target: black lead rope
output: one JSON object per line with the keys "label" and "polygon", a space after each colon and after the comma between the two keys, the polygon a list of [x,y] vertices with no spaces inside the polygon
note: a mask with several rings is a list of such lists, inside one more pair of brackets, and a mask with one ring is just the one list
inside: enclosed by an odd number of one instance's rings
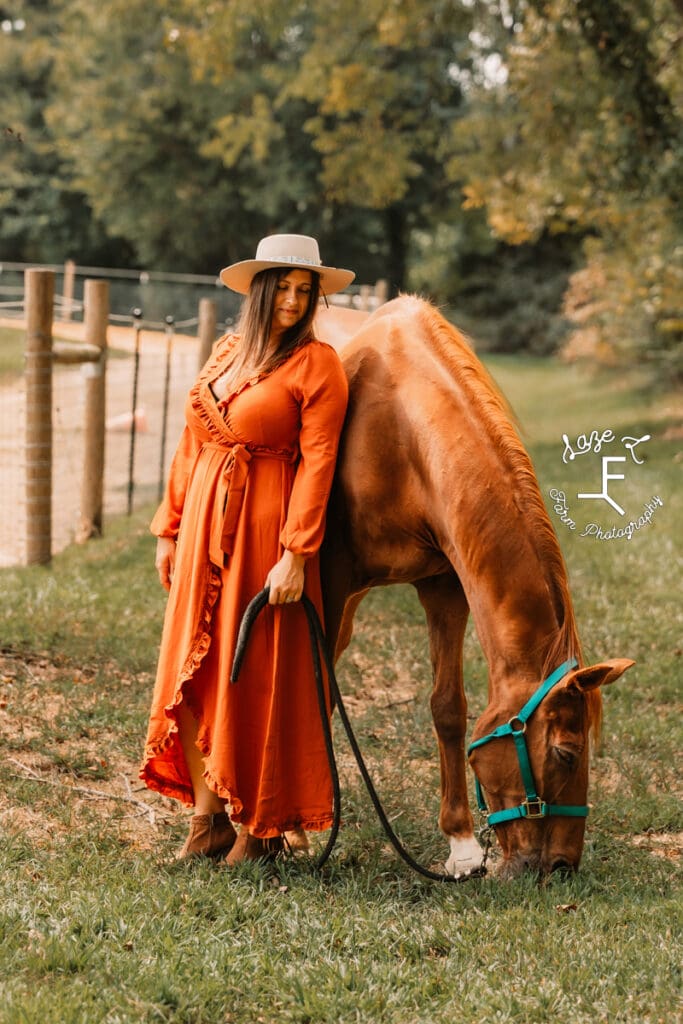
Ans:
{"label": "black lead rope", "polygon": [[[307,595],[303,594],[301,600],[307,620],[320,714],[322,723],[329,766],[333,785],[333,825],[325,848],[315,864],[319,870],[327,860],[335,844],[340,827],[341,803],[340,784],[327,708],[320,653],[323,657],[329,678],[331,698],[338,711],[360,772],[380,821],[392,845],[403,861],[417,873],[428,879],[440,882],[457,883],[484,876],[486,872],[485,865],[489,844],[486,845],[484,861],[480,867],[458,876],[433,871],[419,864],[405,849],[396,835],[388,819],[369,774],[346,711],[336,678],[326,640],[315,606]],[[266,587],[253,598],[246,609],[240,625],[230,679],[232,684],[237,683],[251,629],[257,616],[268,602],[270,589]]]}

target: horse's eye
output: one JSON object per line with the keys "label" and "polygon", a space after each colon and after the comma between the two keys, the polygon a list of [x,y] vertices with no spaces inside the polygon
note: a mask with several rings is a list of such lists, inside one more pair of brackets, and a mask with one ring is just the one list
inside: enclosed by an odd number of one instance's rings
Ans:
{"label": "horse's eye", "polygon": [[578,755],[575,751],[566,747],[554,746],[553,749],[553,755],[564,767],[571,767],[575,764]]}

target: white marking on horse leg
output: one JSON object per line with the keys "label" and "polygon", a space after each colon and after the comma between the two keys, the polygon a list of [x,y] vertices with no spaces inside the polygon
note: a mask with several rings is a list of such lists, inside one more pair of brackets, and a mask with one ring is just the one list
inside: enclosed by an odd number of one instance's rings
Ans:
{"label": "white marking on horse leg", "polygon": [[446,872],[457,877],[480,867],[483,863],[484,853],[481,846],[474,836],[464,838],[450,837],[449,842],[451,851],[445,866]]}

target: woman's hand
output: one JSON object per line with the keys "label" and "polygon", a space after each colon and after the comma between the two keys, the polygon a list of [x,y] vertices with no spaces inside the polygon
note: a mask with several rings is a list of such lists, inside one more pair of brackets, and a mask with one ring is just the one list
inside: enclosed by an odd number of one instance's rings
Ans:
{"label": "woman's hand", "polygon": [[162,536],[158,538],[157,543],[155,560],[155,564],[159,577],[161,583],[166,590],[170,590],[175,566],[176,546],[176,542],[174,538]]}
{"label": "woman's hand", "polygon": [[305,558],[286,549],[278,562],[272,567],[266,579],[266,586],[270,587],[269,604],[274,605],[298,601],[303,593],[305,576]]}

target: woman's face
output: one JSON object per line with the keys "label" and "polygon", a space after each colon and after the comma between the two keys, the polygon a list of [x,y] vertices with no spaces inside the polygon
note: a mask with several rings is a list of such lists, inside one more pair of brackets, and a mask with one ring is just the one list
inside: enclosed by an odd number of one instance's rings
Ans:
{"label": "woman's face", "polygon": [[278,336],[298,323],[308,311],[312,284],[311,272],[306,270],[292,270],[287,272],[279,279],[274,301],[272,323],[272,333]]}

